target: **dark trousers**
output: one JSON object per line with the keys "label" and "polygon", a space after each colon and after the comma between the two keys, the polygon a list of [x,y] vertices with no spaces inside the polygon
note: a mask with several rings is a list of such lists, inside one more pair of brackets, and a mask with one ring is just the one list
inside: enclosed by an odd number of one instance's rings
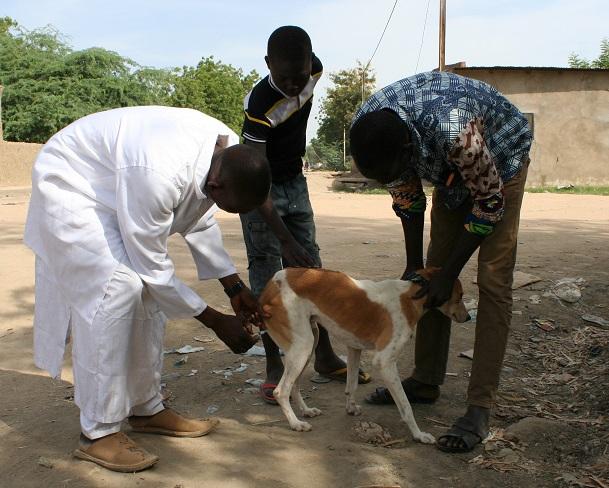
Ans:
{"label": "dark trousers", "polygon": [[[511,321],[513,273],[516,257],[520,212],[528,168],[526,163],[519,174],[505,184],[505,212],[502,220],[497,224],[493,233],[484,239],[480,247],[478,257],[478,274],[479,300],[475,336],[474,355],[468,393],[468,404],[489,408],[494,405]],[[451,320],[436,310],[432,310],[423,316],[417,328],[414,378],[422,383],[439,385],[444,382],[449,349]],[[427,255],[427,266],[442,266],[448,257],[462,229],[465,218],[472,208],[467,204],[455,210],[450,210],[437,200],[437,195],[434,191],[431,215],[431,237]]]}

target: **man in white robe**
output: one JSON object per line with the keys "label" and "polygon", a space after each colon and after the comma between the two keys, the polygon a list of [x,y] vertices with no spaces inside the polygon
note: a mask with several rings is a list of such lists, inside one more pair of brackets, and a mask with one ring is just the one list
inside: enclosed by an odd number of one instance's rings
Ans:
{"label": "man in white robe", "polygon": [[[76,405],[80,408],[81,440],[75,455],[116,471],[136,471],[153,465],[159,458],[140,448],[119,429],[122,421],[128,418],[133,431],[192,437],[207,434],[218,422],[188,419],[163,406],[160,389],[164,327],[167,318],[194,317],[213,330],[235,352],[245,352],[255,341],[244,317],[260,318],[255,298],[241,280],[222,243],[221,232],[213,216],[218,207],[233,213],[247,212],[264,202],[270,189],[270,171],[266,159],[248,147],[238,144],[238,136],[224,124],[195,110],[152,106],[114,109],[81,118],[53,136],[42,149],[33,167],[31,200],[23,239],[36,255],[36,296],[34,326],[34,352],[36,365],[59,378],[66,344],[71,331]],[[173,233],[181,233],[189,246],[201,280],[219,278],[238,317],[217,312],[176,277],[173,263],[167,252],[167,239]]]}

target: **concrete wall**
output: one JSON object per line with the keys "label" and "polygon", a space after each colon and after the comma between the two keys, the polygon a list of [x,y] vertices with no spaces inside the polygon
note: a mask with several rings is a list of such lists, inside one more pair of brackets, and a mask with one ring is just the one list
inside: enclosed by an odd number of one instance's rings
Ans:
{"label": "concrete wall", "polygon": [[490,83],[505,95],[524,113],[533,113],[534,142],[531,153],[531,165],[528,178],[528,186],[552,186],[568,184],[581,185],[609,185],[609,70],[527,69],[504,69],[496,68],[454,68],[455,73]]}
{"label": "concrete wall", "polygon": [[15,186],[27,186],[31,185],[31,172],[34,161],[42,145],[38,144],[0,141],[0,187]]}

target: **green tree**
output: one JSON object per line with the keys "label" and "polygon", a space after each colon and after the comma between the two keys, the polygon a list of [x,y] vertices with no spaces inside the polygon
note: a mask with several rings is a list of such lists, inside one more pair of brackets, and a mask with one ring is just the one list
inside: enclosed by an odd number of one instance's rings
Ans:
{"label": "green tree", "polygon": [[317,138],[313,138],[310,142],[306,149],[305,158],[313,168],[318,167],[328,170],[337,171],[341,171],[345,169],[343,162],[343,158],[342,147],[340,150],[337,145],[331,144],[327,144]]}
{"label": "green tree", "polygon": [[162,69],[140,66],[136,62],[117,53],[98,47],[74,51],[60,32],[50,26],[30,31],[23,28],[10,17],[0,18],[0,84],[4,85],[3,108],[4,135],[8,141],[44,142],[54,133],[78,118],[91,113],[112,108],[137,105],[167,105],[195,108],[218,118],[235,130],[240,131],[243,114],[243,98],[259,77],[255,71],[245,74],[242,70],[215,60],[211,57],[203,58],[197,67]]}
{"label": "green tree", "polygon": [[4,133],[7,140],[35,142],[44,142],[54,133],[78,118],[91,113],[116,107],[151,104],[168,104],[175,74],[168,70],[145,68],[115,52],[96,47],[74,52],[59,31],[49,26],[31,31],[25,30],[10,18],[0,19],[0,83],[4,85],[3,110]]}
{"label": "green tree", "polygon": [[14,28],[18,26],[17,22],[12,19],[13,18],[7,17],[2,17],[4,18],[0,18],[0,35],[6,35],[11,28]]}
{"label": "green tree", "polygon": [[573,53],[569,56],[568,62],[570,67],[575,68],[586,68],[605,69],[609,69],[609,39],[606,38],[601,41],[600,50],[600,54],[598,58],[594,60],[590,61],[579,57],[577,54]]}
{"label": "green tree", "polygon": [[347,154],[350,154],[348,143],[348,131],[352,120],[357,110],[361,105],[363,100],[367,99],[375,89],[376,78],[373,70],[368,68],[364,74],[364,66],[359,62],[357,67],[332,73],[329,76],[333,84],[327,91],[326,95],[322,100],[318,117],[319,125],[316,137],[324,144],[334,147],[342,153],[343,138],[344,134],[347,139]]}
{"label": "green tree", "polygon": [[171,105],[179,107],[187,107],[197,109],[222,121],[238,133],[240,132],[243,120],[243,100],[245,96],[259,77],[256,70],[246,74],[240,69],[216,60],[211,56],[202,59],[196,67],[183,66],[181,74],[175,80],[175,89],[171,97]]}

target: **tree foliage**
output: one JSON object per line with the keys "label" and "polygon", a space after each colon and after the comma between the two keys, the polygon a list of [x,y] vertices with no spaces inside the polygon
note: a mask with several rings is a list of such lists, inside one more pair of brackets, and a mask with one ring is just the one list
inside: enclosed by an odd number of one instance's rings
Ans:
{"label": "tree foliage", "polygon": [[314,137],[310,142],[306,150],[305,159],[308,161],[312,168],[320,168],[335,171],[341,171],[345,169],[344,165],[342,148],[334,144],[327,144],[319,139]]}
{"label": "tree foliage", "polygon": [[586,68],[605,69],[609,69],[609,39],[606,38],[601,41],[600,50],[600,54],[598,58],[594,60],[590,61],[579,57],[577,54],[573,53],[569,56],[568,63],[571,68]]}
{"label": "tree foliage", "polygon": [[[357,67],[336,72],[329,75],[330,79],[333,84],[327,91],[326,95],[322,101],[318,118],[319,124],[317,135],[320,141],[325,144],[340,147],[342,153],[343,135],[347,135],[352,120],[357,110],[366,99],[371,95],[375,88],[376,77],[373,70],[367,69],[364,77],[364,66],[359,62]],[[349,154],[348,143],[347,139],[347,154]]]}
{"label": "tree foliage", "polygon": [[[312,139],[307,149],[307,159],[314,165],[320,164],[323,168],[337,171],[348,169],[343,162],[350,159],[348,132],[353,118],[362,101],[367,99],[375,89],[376,78],[373,70],[369,69],[364,70],[364,66],[359,62],[357,67],[338,71],[329,75],[332,85],[321,102],[320,112],[317,118],[319,125],[316,139]],[[346,152],[345,158],[343,154],[344,148]]]}
{"label": "tree foliage", "polygon": [[182,68],[160,69],[141,66],[134,61],[115,52],[98,47],[74,51],[60,32],[50,26],[30,31],[23,28],[10,17],[0,18],[0,83],[5,87],[2,102],[2,116],[5,139],[15,141],[44,142],[54,133],[78,118],[91,113],[112,108],[139,105],[169,105],[195,108],[218,118],[234,129],[239,131],[243,115],[242,100],[259,75],[253,71],[246,76],[241,70],[210,58],[203,58],[196,68],[187,66]]}
{"label": "tree foliage", "polygon": [[238,133],[240,132],[243,120],[243,99],[259,77],[256,70],[246,74],[240,69],[216,60],[211,56],[202,59],[196,67],[183,67],[181,74],[175,81],[175,89],[171,97],[171,105],[179,107],[187,107],[197,109],[222,121]]}

